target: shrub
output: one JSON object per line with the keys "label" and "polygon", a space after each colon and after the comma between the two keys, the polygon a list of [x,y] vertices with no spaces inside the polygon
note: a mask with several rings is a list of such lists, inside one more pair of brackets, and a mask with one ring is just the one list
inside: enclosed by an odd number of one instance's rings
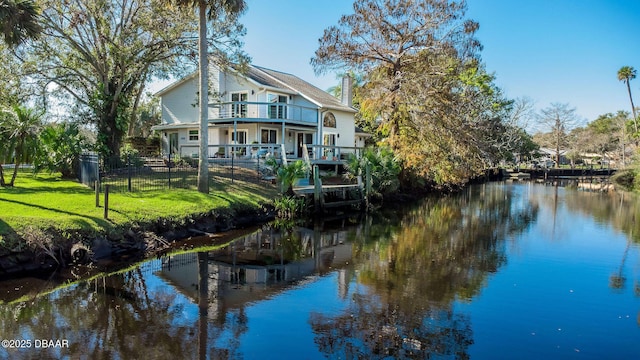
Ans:
{"label": "shrub", "polygon": [[293,196],[283,196],[274,200],[274,206],[277,212],[277,216],[280,218],[289,219],[293,219],[297,215],[301,215],[305,213],[306,207],[306,202],[305,198]]}
{"label": "shrub", "polygon": [[271,167],[276,176],[277,181],[280,188],[281,193],[285,193],[289,195],[293,195],[292,187],[296,179],[308,177],[309,169],[306,163],[302,160],[298,160],[287,165],[281,165],[275,158],[271,157],[266,160],[266,165]]}
{"label": "shrub", "polygon": [[140,167],[144,165],[144,161],[139,154],[139,151],[129,144],[126,144],[121,150],[121,160],[124,165],[130,165],[134,167]]}
{"label": "shrub", "polygon": [[34,160],[34,164],[36,171],[47,170],[52,173],[59,172],[66,178],[73,177],[80,154],[84,151],[87,145],[87,140],[79,131],[78,124],[62,123],[60,124],[51,124],[45,127],[40,135],[40,146]]}
{"label": "shrub", "polygon": [[370,167],[372,184],[371,185],[372,195],[377,196],[381,196],[396,191],[399,187],[399,181],[398,177],[401,170],[400,164],[391,150],[385,147],[372,148],[370,147],[364,150],[362,156],[359,158],[351,154],[346,164],[346,168],[348,172],[346,176],[350,178],[354,178],[360,175],[365,181],[366,169],[368,165]]}

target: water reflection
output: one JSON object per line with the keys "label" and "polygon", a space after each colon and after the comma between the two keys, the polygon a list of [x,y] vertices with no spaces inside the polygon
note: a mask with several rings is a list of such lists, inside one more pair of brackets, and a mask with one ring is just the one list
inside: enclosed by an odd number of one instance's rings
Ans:
{"label": "water reflection", "polygon": [[3,339],[65,339],[69,341],[69,348],[36,348],[33,343],[27,348],[20,349],[3,348],[0,354],[3,358],[60,358],[64,355],[73,358],[139,358],[160,357],[164,354],[177,354],[184,353],[188,356],[193,353],[190,344],[192,337],[188,328],[171,326],[176,323],[182,309],[181,305],[175,303],[177,295],[166,289],[149,290],[143,267],[134,270],[81,283],[71,287],[46,296],[41,296],[29,301],[25,301],[0,307],[0,325],[3,330]]}
{"label": "water reflection", "polygon": [[537,217],[537,207],[515,201],[514,193],[508,189],[491,186],[483,186],[451,198],[433,198],[403,214],[399,220],[389,220],[396,225],[386,224],[380,234],[371,223],[366,243],[359,244],[355,261],[358,265],[357,283],[367,285],[366,290],[354,295],[352,304],[341,314],[336,317],[313,313],[310,319],[320,350],[331,357],[346,358],[414,357],[447,356],[467,358],[467,347],[474,342],[470,320],[464,315],[454,313],[452,306],[455,299],[469,299],[480,291],[488,274],[495,272],[506,262],[503,239],[521,233]]}
{"label": "water reflection", "polygon": [[[543,228],[549,222],[552,235],[559,239],[573,213],[582,213],[630,232],[633,228],[616,221],[615,216],[629,216],[622,211],[615,215],[605,215],[606,211],[617,211],[606,198],[592,201],[587,193],[583,207],[562,189],[525,185],[513,186],[483,185],[451,197],[428,199],[414,206],[374,216],[343,218],[303,225],[290,223],[273,224],[243,237],[220,249],[172,255],[145,263],[131,270],[78,283],[54,292],[0,306],[0,323],[5,338],[24,339],[68,339],[71,347],[60,349],[0,349],[0,358],[161,358],[218,359],[302,357],[307,358],[469,358],[478,339],[478,328],[470,312],[459,311],[459,307],[473,302],[480,297],[494,275],[502,271],[520,250],[522,236],[534,227]],[[626,262],[636,261],[632,238],[621,251],[621,265],[612,267],[609,287],[622,290],[631,281],[638,296],[638,281],[628,274]],[[620,198],[614,198],[614,203],[620,207]]]}

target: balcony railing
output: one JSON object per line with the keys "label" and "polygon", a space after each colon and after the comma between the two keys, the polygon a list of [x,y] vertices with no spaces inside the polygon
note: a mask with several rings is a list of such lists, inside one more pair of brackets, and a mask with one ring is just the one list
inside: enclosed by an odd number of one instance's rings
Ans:
{"label": "balcony railing", "polygon": [[209,104],[209,120],[215,120],[248,119],[271,119],[274,121],[292,121],[316,125],[318,122],[318,108],[308,107],[284,103],[260,102],[245,102],[238,101],[234,102],[225,102]]}

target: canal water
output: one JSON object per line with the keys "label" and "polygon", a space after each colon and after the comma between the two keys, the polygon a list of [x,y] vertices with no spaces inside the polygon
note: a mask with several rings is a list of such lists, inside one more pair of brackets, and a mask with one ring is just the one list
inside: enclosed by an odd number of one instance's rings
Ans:
{"label": "canal water", "polygon": [[640,359],[640,222],[640,201],[631,195],[592,193],[531,183],[494,183],[471,187],[460,194],[425,200],[405,208],[376,215],[333,218],[307,225],[277,222],[247,235],[220,249],[182,253],[151,260],[111,275],[50,287],[43,283],[16,299],[21,284],[0,293],[1,358],[20,359],[326,359]]}

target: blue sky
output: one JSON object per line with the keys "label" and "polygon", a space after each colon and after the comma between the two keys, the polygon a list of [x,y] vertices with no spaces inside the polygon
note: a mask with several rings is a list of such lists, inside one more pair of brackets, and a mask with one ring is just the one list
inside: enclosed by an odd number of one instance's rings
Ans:
{"label": "blue sky", "polygon": [[[484,47],[481,55],[488,71],[496,74],[496,82],[510,98],[527,96],[533,100],[537,109],[548,107],[552,102],[569,103],[585,122],[594,120],[598,115],[619,110],[631,111],[625,84],[617,80],[616,73],[621,66],[628,65],[640,70],[640,0],[468,0],[467,17],[480,22],[480,29],[477,35]],[[240,18],[248,31],[244,39],[245,50],[251,57],[254,64],[295,74],[324,90],[338,83],[334,75],[316,77],[309,62],[315,51],[325,28],[336,24],[342,14],[352,13],[352,0],[248,0],[248,12]],[[640,77],[631,82],[635,103],[640,105]]]}

